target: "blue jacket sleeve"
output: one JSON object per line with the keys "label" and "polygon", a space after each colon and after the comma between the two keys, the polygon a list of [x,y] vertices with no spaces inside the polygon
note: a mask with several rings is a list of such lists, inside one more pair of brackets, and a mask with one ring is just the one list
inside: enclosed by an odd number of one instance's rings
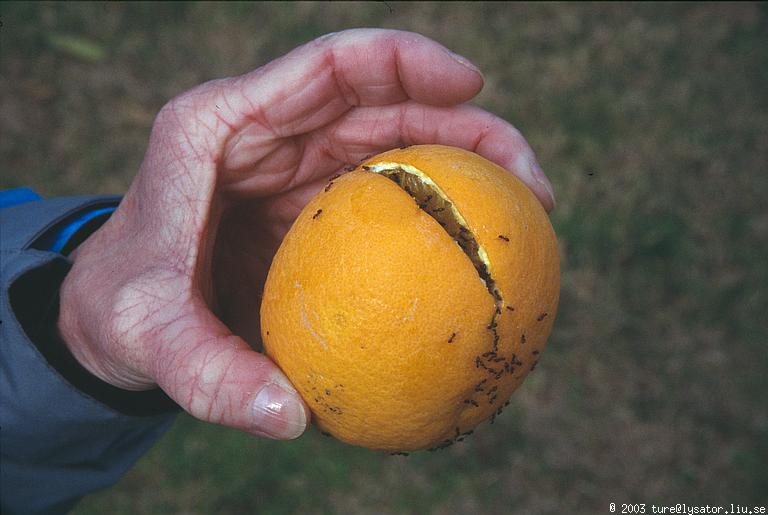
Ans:
{"label": "blue jacket sleeve", "polygon": [[62,249],[67,243],[56,242],[63,229],[73,226],[73,220],[87,220],[77,225],[79,234],[69,234],[67,239],[75,242],[87,236],[99,222],[98,218],[82,216],[86,212],[106,213],[120,201],[114,197],[77,197],[30,202],[0,209],[0,367],[0,511],[5,514],[51,514],[67,512],[86,493],[114,484],[143,453],[148,450],[172,423],[178,408],[161,390],[130,392],[118,389],[91,375],[76,362],[56,332],[59,287],[71,265]]}

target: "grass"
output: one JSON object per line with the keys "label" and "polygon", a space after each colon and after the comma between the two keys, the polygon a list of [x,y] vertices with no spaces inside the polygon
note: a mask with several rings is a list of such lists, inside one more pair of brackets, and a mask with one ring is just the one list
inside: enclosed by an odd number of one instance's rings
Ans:
{"label": "grass", "polygon": [[444,451],[396,458],[346,446],[311,432],[296,442],[283,443],[258,440],[182,416],[160,443],[113,489],[87,497],[74,513],[435,513],[604,513],[610,503],[768,503],[768,410],[764,399],[768,386],[768,225],[766,164],[768,160],[768,9],[765,4],[376,3],[154,4],[4,3],[0,71],[1,186],[30,185],[47,195],[125,191],[140,163],[154,114],[170,97],[205,80],[246,72],[323,33],[362,25],[420,31],[473,60],[485,72],[486,86],[476,102],[516,124],[533,145],[558,194],[558,207],[551,216],[563,248],[562,307],[544,359],[493,426],[483,425],[468,441]]}

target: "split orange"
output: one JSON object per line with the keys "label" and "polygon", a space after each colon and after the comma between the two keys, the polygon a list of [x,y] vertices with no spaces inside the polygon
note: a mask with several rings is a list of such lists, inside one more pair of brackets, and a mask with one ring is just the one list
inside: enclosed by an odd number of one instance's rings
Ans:
{"label": "split orange", "polygon": [[311,409],[318,428],[352,445],[396,451],[444,447],[465,436],[481,422],[498,414],[511,394],[535,366],[553,325],[559,296],[559,265],[557,241],[547,214],[531,191],[511,173],[475,153],[452,147],[425,145],[384,152],[332,181],[309,202],[287,234],[270,267],[261,309],[261,325],[265,351],[287,375]]}

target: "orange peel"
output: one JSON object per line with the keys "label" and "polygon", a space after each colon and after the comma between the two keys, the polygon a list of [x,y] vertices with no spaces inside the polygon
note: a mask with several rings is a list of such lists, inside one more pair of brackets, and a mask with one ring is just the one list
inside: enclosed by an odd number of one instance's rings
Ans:
{"label": "orange peel", "polygon": [[538,361],[555,319],[559,294],[559,264],[557,240],[546,212],[531,191],[514,175],[475,153],[439,145],[419,145],[382,153],[332,181],[307,204],[284,239],[271,265],[262,300],[261,321],[264,349],[290,379],[312,411],[314,421],[322,431],[353,445],[398,452],[445,447],[469,435],[480,422],[496,416]]}

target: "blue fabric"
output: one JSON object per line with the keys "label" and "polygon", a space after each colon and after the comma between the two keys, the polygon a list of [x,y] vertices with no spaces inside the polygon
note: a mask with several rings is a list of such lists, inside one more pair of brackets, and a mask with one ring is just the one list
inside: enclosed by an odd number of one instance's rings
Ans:
{"label": "blue fabric", "polygon": [[[59,304],[58,290],[72,263],[66,257],[52,249],[57,248],[89,220],[99,216],[105,217],[119,202],[119,197],[79,197],[42,200],[30,189],[1,192],[0,227],[0,337],[0,514],[66,514],[82,496],[115,483],[135,461],[143,455],[172,424],[178,409],[169,409],[155,392],[127,392],[106,384],[82,370],[73,369],[73,359],[55,330]],[[54,232],[50,247],[38,245]]]}
{"label": "blue fabric", "polygon": [[0,191],[0,209],[29,202],[41,200],[41,198],[33,189],[26,187]]}
{"label": "blue fabric", "polygon": [[[110,214],[115,211],[116,207],[107,207],[105,208],[94,208],[78,213],[75,218],[68,220],[54,231],[46,235],[38,242],[37,247],[60,253],[75,233],[88,222],[100,216]],[[0,191],[0,209],[42,200],[42,197],[29,187],[22,187],[9,190]]]}
{"label": "blue fabric", "polygon": [[54,252],[61,252],[72,236],[84,225],[88,222],[102,215],[110,214],[116,210],[113,206],[108,208],[98,208],[84,212],[74,219],[70,221],[58,230],[52,233],[53,238],[51,242],[41,242],[45,247]]}

